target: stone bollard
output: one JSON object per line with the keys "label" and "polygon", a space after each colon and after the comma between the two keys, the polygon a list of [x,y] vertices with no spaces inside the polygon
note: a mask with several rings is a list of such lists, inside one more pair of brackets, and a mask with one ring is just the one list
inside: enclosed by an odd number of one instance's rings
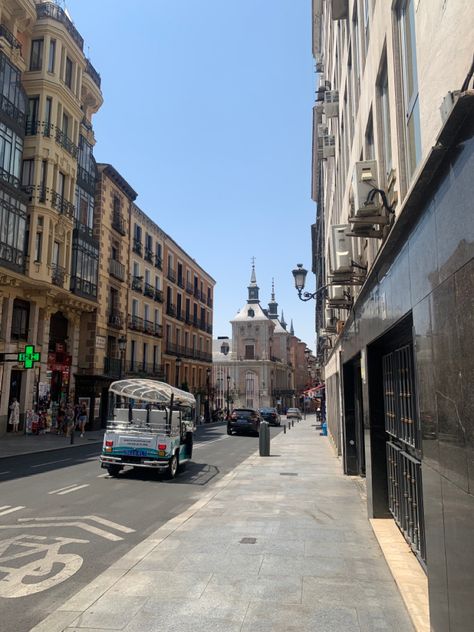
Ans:
{"label": "stone bollard", "polygon": [[259,438],[259,450],[260,456],[270,456],[270,431],[268,422],[263,421],[260,423]]}
{"label": "stone bollard", "polygon": [[283,424],[283,429],[285,435],[286,433],[286,424]]}

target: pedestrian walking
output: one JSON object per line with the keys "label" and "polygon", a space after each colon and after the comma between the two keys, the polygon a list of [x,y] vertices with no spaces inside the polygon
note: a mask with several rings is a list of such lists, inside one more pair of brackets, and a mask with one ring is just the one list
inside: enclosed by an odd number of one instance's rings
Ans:
{"label": "pedestrian walking", "polygon": [[80,407],[79,413],[77,418],[78,424],[81,434],[80,436],[83,437],[84,436],[85,426],[87,422],[88,418],[88,413],[86,404],[83,402]]}
{"label": "pedestrian walking", "polygon": [[10,410],[9,424],[12,425],[12,432],[17,434],[19,425],[19,419],[20,409],[19,404],[16,398],[13,398],[12,402],[9,408]]}
{"label": "pedestrian walking", "polygon": [[66,432],[65,421],[65,412],[64,408],[62,404],[59,404],[56,417],[57,423],[57,433],[58,435]]}

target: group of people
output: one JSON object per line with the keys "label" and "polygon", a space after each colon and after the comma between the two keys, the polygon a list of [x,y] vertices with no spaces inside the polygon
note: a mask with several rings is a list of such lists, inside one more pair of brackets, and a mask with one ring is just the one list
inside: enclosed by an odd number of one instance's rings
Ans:
{"label": "group of people", "polygon": [[[83,402],[74,406],[72,402],[68,401],[66,406],[59,404],[56,417],[57,429],[57,434],[64,434],[68,437],[74,429],[80,430],[82,438],[84,436],[85,428],[88,418],[88,412],[86,404]],[[12,433],[18,433],[20,420],[20,405],[16,398],[13,398],[9,408],[10,412],[9,421]],[[44,422],[42,413],[39,415],[42,427]]]}

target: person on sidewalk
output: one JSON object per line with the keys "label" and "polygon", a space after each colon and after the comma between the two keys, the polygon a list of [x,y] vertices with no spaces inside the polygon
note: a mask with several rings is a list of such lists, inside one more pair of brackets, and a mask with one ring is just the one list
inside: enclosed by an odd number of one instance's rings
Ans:
{"label": "person on sidewalk", "polygon": [[65,411],[63,406],[60,402],[57,412],[57,433],[58,435],[63,434],[65,434],[66,430],[65,419]]}
{"label": "person on sidewalk", "polygon": [[13,398],[12,402],[9,408],[10,410],[9,424],[12,425],[12,432],[17,434],[19,425],[19,419],[20,409],[19,404],[16,398]]}
{"label": "person on sidewalk", "polygon": [[75,421],[74,407],[71,401],[69,400],[66,407],[65,420],[66,432],[66,436],[70,436],[73,431],[74,431]]}
{"label": "person on sidewalk", "polygon": [[81,434],[80,436],[83,437],[84,436],[85,426],[87,422],[88,418],[87,406],[86,406],[85,402],[83,402],[80,407],[77,419],[78,424]]}

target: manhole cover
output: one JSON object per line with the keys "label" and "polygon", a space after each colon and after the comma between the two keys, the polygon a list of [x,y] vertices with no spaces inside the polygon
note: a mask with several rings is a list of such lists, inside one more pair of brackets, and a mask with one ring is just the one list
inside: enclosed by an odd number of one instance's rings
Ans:
{"label": "manhole cover", "polygon": [[281,472],[280,475],[285,476],[298,476],[298,473],[285,472]]}
{"label": "manhole cover", "polygon": [[255,544],[257,540],[255,537],[245,537],[240,540],[241,545],[242,544]]}

